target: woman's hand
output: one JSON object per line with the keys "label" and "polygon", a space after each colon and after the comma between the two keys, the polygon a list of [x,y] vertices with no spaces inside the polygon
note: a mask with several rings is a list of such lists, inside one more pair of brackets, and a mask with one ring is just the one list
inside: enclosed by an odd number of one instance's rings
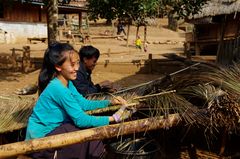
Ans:
{"label": "woman's hand", "polygon": [[129,104],[128,106],[126,99],[125,101],[122,97],[118,96],[117,96],[112,98],[111,103],[113,105],[122,105],[118,111],[114,113],[110,118],[109,116],[109,121],[111,122],[115,121],[116,122],[120,122],[125,120],[131,117],[134,112],[135,114],[136,110],[133,106],[132,109]]}
{"label": "woman's hand", "polygon": [[125,120],[131,117],[134,112],[130,110],[128,110],[125,106],[121,106],[121,108],[116,112],[112,115],[112,119],[113,118],[116,123],[117,121],[117,123]]}
{"label": "woman's hand", "polygon": [[127,105],[127,101],[121,97],[119,96],[115,96],[117,97],[113,97],[110,102],[111,102],[111,105]]}

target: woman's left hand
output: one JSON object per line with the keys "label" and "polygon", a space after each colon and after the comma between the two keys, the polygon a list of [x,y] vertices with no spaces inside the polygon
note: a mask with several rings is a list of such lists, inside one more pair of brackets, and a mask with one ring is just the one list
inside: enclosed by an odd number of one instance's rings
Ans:
{"label": "woman's left hand", "polygon": [[111,102],[111,105],[127,105],[127,101],[120,96],[115,96],[117,97],[113,97],[110,102]]}

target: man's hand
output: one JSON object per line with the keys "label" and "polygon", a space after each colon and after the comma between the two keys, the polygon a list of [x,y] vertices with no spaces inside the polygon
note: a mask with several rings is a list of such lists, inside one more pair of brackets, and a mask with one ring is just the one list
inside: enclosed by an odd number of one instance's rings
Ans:
{"label": "man's hand", "polygon": [[103,81],[99,83],[97,84],[99,84],[101,88],[105,88],[112,89],[113,87],[113,83],[111,82],[112,81],[107,80]]}

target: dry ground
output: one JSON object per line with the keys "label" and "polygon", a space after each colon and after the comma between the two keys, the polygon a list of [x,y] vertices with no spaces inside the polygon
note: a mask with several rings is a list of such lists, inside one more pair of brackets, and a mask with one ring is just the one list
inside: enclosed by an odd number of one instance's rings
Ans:
{"label": "dry ground", "polygon": [[[129,47],[126,47],[126,41],[113,38],[92,38],[90,42],[88,42],[84,45],[90,44],[100,49],[101,55],[99,62],[103,62],[108,59],[111,62],[129,62],[133,60],[140,59],[147,59],[149,54],[153,54],[153,58],[162,58],[160,54],[167,53],[183,53],[184,32],[182,31],[175,32],[170,30],[166,28],[166,19],[159,19],[155,24],[155,26],[149,26],[147,32],[147,39],[150,43],[148,46],[148,52],[141,52],[137,50],[134,45],[136,30],[136,26],[131,26],[130,31],[129,43]],[[153,79],[158,77],[160,75],[150,75],[136,74],[132,71],[128,71],[124,74],[125,70],[122,70],[123,73],[115,72],[114,70],[108,71],[104,69],[97,69],[93,74],[93,82],[99,82],[107,79],[118,83],[123,86],[127,86],[132,85]],[[17,88],[21,88],[27,84],[36,82],[39,70],[33,72],[28,74],[16,73],[12,73],[4,71],[1,71],[0,82],[0,94],[10,94],[14,92]],[[19,44],[0,44],[0,54],[11,54],[10,48],[21,48],[25,45],[29,45],[31,49],[31,57],[42,57],[45,49],[48,48],[46,44],[42,43],[30,44],[23,43]],[[91,37],[102,36],[106,30],[113,32],[113,28],[110,26],[106,26],[99,24],[92,24],[92,28],[90,25],[90,33]],[[74,44],[74,47],[78,50],[84,44]],[[143,28],[140,28],[140,35],[143,40]]]}

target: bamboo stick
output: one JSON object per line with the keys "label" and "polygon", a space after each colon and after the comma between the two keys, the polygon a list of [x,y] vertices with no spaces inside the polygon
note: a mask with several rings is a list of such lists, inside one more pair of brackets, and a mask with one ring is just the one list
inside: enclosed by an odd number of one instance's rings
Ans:
{"label": "bamboo stick", "polygon": [[[112,106],[104,108],[97,109],[89,111],[86,111],[86,113],[90,115],[103,113],[106,112],[115,111],[119,109],[120,109],[121,105],[114,105],[116,106]],[[130,107],[138,105],[140,103],[131,103],[124,106]]]}
{"label": "bamboo stick", "polygon": [[[90,115],[103,113],[106,112],[114,111],[118,110],[121,106],[122,105],[114,105],[116,106],[112,106],[104,108],[97,109],[89,111],[86,111],[86,113]],[[174,93],[177,91],[175,90],[170,90],[172,91],[167,91],[154,94],[147,95],[143,96],[138,96],[140,97],[133,98],[133,100],[140,100],[142,101],[146,99],[146,98],[150,98],[156,96],[158,96],[170,93]],[[124,106],[130,107],[139,105],[139,103],[131,103]],[[109,95],[113,96],[115,98],[116,96],[112,94],[109,93]]]}
{"label": "bamboo stick", "polygon": [[[139,84],[140,85],[137,85],[130,87],[127,88],[116,92],[115,94],[123,93],[123,92],[131,90],[147,85],[151,84],[157,81],[163,80],[166,76],[162,76],[164,77],[160,77],[154,80]],[[197,63],[196,63],[185,68],[179,70],[175,72],[169,74],[170,77],[177,74],[182,72],[193,67],[198,65],[202,63],[199,62]]]}
{"label": "bamboo stick", "polygon": [[143,96],[140,96],[133,99],[135,100],[144,99],[156,96],[158,96],[171,93],[175,93],[177,91],[175,90],[170,90],[172,91],[167,91],[154,94],[147,95]]}
{"label": "bamboo stick", "polygon": [[62,134],[47,137],[25,141],[14,143],[4,145],[0,146],[0,158],[15,156],[36,151],[52,148],[62,147],[68,145],[96,140],[101,140],[118,136],[119,135],[124,135],[139,132],[154,130],[162,128],[169,127],[176,125],[180,120],[179,114],[172,114],[167,117],[169,118],[164,118],[163,116],[159,117],[149,118],[143,119],[122,123],[116,124],[100,127],[83,130]]}
{"label": "bamboo stick", "polygon": [[0,99],[10,100],[11,98],[6,97],[2,96],[0,96]]}

